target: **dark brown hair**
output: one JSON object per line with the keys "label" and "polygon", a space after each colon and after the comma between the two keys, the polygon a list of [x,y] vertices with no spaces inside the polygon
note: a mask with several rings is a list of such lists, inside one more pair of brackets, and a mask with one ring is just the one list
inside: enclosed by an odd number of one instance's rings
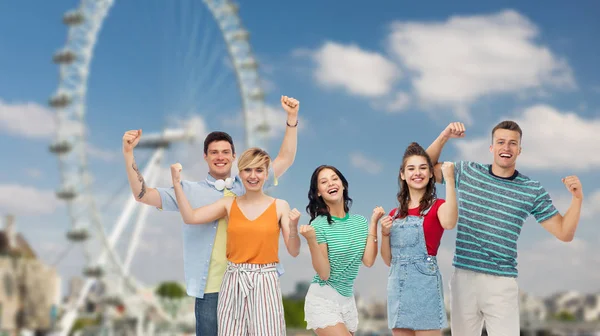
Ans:
{"label": "dark brown hair", "polygon": [[227,141],[231,146],[232,154],[235,154],[235,148],[231,136],[227,133],[220,131],[215,131],[210,133],[209,133],[206,137],[204,141],[204,154],[207,154],[208,148],[211,143],[219,141]]}
{"label": "dark brown hair", "polygon": [[343,192],[344,210],[347,214],[352,204],[352,200],[349,196],[348,191],[348,181],[337,168],[329,165],[321,165],[315,169],[311,177],[310,186],[308,194],[309,203],[306,208],[306,210],[310,216],[309,224],[318,216],[322,215],[326,216],[329,224],[332,224],[333,222],[328,205],[324,201],[322,197],[318,195],[318,176],[321,171],[325,169],[331,169],[340,179],[344,188]]}
{"label": "dark brown hair", "polygon": [[[413,156],[420,156],[425,158],[429,167],[431,174],[433,174],[434,170],[432,162],[426,151],[416,142],[412,142],[405,151],[399,173],[398,177],[399,191],[397,194],[397,199],[399,203],[397,216],[401,218],[408,216],[408,211],[410,200],[410,194],[407,182],[401,178],[401,174],[404,173],[405,167],[409,158]],[[431,206],[437,198],[436,193],[435,178],[431,176],[427,185],[425,193],[420,201],[419,212],[421,214]]]}

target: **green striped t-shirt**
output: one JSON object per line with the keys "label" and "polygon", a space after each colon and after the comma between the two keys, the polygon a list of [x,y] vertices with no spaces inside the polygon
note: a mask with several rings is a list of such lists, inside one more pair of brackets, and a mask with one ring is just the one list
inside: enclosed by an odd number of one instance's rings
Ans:
{"label": "green striped t-shirt", "polygon": [[472,162],[461,161],[455,163],[455,182],[457,190],[459,213],[454,261],[453,265],[458,268],[507,277],[517,277],[517,241],[520,235],[522,226],[529,215],[533,215],[539,223],[551,218],[558,213],[548,193],[538,181],[533,180],[517,171],[512,177],[504,178],[493,175],[491,171],[491,166]]}
{"label": "green striped t-shirt", "polygon": [[357,276],[359,268],[361,264],[368,236],[368,224],[367,220],[364,216],[353,214],[346,214],[345,218],[332,217],[333,223],[329,224],[326,216],[319,216],[314,219],[311,224],[314,228],[318,244],[327,244],[328,257],[330,265],[330,275],[328,280],[324,281],[319,278],[318,274],[314,277],[312,283],[316,283],[322,286],[326,284],[332,287],[341,295],[347,297],[352,297],[354,290],[354,281]]}

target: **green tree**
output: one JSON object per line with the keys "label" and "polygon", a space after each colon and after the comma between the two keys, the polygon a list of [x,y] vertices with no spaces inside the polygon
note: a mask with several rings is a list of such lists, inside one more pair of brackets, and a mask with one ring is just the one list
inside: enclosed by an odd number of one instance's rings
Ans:
{"label": "green tree", "polygon": [[163,282],[156,288],[155,292],[164,310],[173,317],[177,316],[186,293],[185,289],[177,282]]}
{"label": "green tree", "polygon": [[291,328],[306,329],[306,323],[304,319],[304,299],[300,300],[296,299],[287,298],[283,298],[284,315],[287,327]]}
{"label": "green tree", "polygon": [[573,314],[567,311],[562,311],[560,312],[554,316],[554,320],[555,319],[559,321],[563,321],[567,322],[576,321],[576,316]]}
{"label": "green tree", "polygon": [[73,335],[76,331],[82,330],[88,327],[100,325],[101,319],[100,315],[95,318],[78,318],[74,323],[69,333],[69,335]]}
{"label": "green tree", "polygon": [[174,299],[180,299],[186,296],[186,293],[183,287],[179,283],[175,282],[162,282],[157,288],[155,292],[157,295],[163,298]]}

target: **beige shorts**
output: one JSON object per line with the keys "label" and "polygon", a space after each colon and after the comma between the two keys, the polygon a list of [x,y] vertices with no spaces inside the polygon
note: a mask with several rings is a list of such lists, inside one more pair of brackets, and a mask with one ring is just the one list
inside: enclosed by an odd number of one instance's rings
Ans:
{"label": "beige shorts", "polygon": [[520,336],[519,290],[516,278],[497,276],[455,268],[450,284],[451,299],[451,329],[452,335],[471,336],[480,336],[484,322],[489,336]]}

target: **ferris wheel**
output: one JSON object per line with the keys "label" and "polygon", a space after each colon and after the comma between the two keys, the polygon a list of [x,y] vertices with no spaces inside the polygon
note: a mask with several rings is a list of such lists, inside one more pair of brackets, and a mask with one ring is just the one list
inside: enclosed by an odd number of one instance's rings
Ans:
{"label": "ferris wheel", "polygon": [[[58,324],[60,336],[67,335],[78,316],[80,309],[94,286],[100,284],[103,288],[102,302],[107,306],[126,306],[127,318],[136,320],[135,333],[139,335],[151,335],[158,323],[178,323],[177,318],[169,315],[154,295],[132,275],[131,268],[150,207],[137,204],[131,196],[108,234],[93,190],[92,166],[88,156],[88,126],[86,122],[88,83],[94,51],[101,29],[114,5],[114,0],[81,0],[79,7],[64,14],[63,22],[68,28],[66,45],[54,54],[53,60],[59,67],[59,84],[55,94],[50,97],[49,104],[56,112],[57,130],[55,138],[49,148],[58,158],[61,175],[61,184],[56,193],[57,197],[66,202],[70,225],[67,237],[71,242],[81,244],[85,261],[83,272],[85,282],[75,302],[64,307]],[[235,91],[241,109],[245,146],[263,146],[269,130],[264,110],[264,93],[258,72],[258,65],[249,42],[249,33],[243,27],[238,14],[238,6],[229,0],[204,0],[202,5],[217,28],[215,33],[223,44]],[[136,148],[151,150],[151,155],[142,174],[149,185],[155,185],[162,160],[173,143],[190,141],[196,136],[191,127],[167,128],[156,134],[145,134]],[[116,244],[121,243],[125,229],[133,230],[124,253],[119,253]],[[196,30],[186,41],[197,50],[196,45],[205,43],[199,36],[198,25],[193,24]],[[198,63],[198,57],[187,57]],[[211,50],[204,46],[203,50]],[[142,7],[148,2],[142,2]]]}

